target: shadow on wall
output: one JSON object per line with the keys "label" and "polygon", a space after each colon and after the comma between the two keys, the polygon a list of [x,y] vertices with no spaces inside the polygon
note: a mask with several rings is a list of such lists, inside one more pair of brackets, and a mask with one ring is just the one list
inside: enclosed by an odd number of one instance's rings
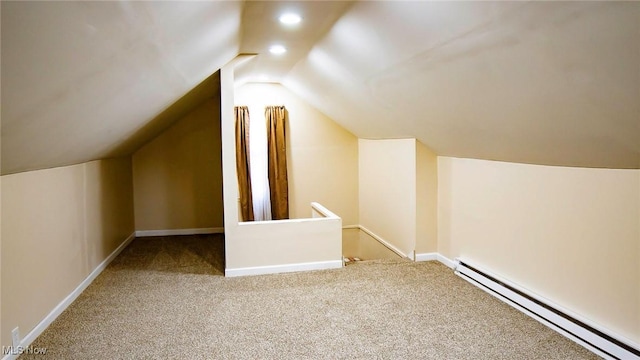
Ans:
{"label": "shadow on wall", "polygon": [[[87,192],[87,237],[89,264],[99,263],[112,253],[120,244],[133,233],[134,225],[132,166],[131,157],[99,161],[86,164]],[[102,241],[92,241],[91,236]]]}
{"label": "shadow on wall", "polygon": [[137,231],[153,231],[153,233],[137,234],[141,236],[168,235],[167,231],[179,230],[185,233],[217,232],[223,230],[221,130],[220,125],[220,98],[215,96],[220,92],[212,94],[207,93],[204,101],[193,108],[183,108],[180,112],[186,111],[185,115],[177,120],[161,133],[141,147],[132,155],[135,223]]}
{"label": "shadow on wall", "polygon": [[109,153],[109,157],[117,157],[131,154],[159,135],[173,124],[184,117],[191,111],[206,101],[211,98],[219,97],[220,89],[220,71],[217,71],[211,75],[151,120],[143,127],[130,137],[124,141]]}
{"label": "shadow on wall", "polygon": [[[82,167],[84,189],[76,189],[84,192],[78,200],[81,211],[74,220],[84,228],[85,237],[80,237],[82,243],[78,246],[83,256],[83,270],[90,272],[104,260],[133,233],[134,227],[132,165],[130,156],[93,161],[71,167]],[[61,168],[63,172],[67,173],[67,168]],[[50,231],[58,231],[59,229],[54,228]]]}
{"label": "shadow on wall", "polygon": [[342,231],[343,237],[343,256],[346,258],[357,258],[361,260],[367,260],[388,259],[399,260],[404,258],[392,251],[370,235],[358,228],[349,228]]}

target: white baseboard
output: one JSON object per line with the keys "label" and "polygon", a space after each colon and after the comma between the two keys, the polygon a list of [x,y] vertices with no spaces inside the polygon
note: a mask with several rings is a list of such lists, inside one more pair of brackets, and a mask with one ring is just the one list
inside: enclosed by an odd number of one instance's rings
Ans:
{"label": "white baseboard", "polygon": [[233,277],[253,275],[273,274],[280,273],[303,271],[317,270],[334,269],[343,267],[343,260],[330,260],[332,261],[327,261],[303,263],[278,265],[253,267],[225,269],[225,277]]}
{"label": "white baseboard", "polygon": [[471,265],[465,260],[457,259],[455,273],[467,281],[493,296],[588,349],[598,355],[606,359],[640,360],[640,345],[574,313],[517,285],[486,270],[479,268],[475,265]]}
{"label": "white baseboard", "polygon": [[214,227],[212,228],[204,228],[182,229],[156,230],[141,230],[135,231],[135,236],[138,237],[169,236],[184,235],[214,234],[219,234],[224,233],[224,227]]}
{"label": "white baseboard", "polygon": [[437,259],[438,261],[451,269],[455,269],[457,264],[456,263],[456,262],[438,253],[437,255]]}
{"label": "white baseboard", "polygon": [[[122,250],[128,246],[131,241],[135,239],[135,233],[132,233],[103,261],[64,299],[42,320],[38,323],[34,329],[29,332],[26,336],[21,339],[19,346],[25,349],[30,346],[33,341],[73,302],[122,251]],[[19,354],[8,354],[1,360],[13,360],[18,358]]]}
{"label": "white baseboard", "polygon": [[437,261],[448,267],[454,270],[456,266],[456,262],[438,253],[434,252],[431,253],[422,253],[416,254],[416,258],[415,261]]}
{"label": "white baseboard", "polygon": [[419,262],[424,261],[435,261],[437,260],[437,256],[438,254],[434,252],[430,253],[417,253],[416,256],[415,261]]}

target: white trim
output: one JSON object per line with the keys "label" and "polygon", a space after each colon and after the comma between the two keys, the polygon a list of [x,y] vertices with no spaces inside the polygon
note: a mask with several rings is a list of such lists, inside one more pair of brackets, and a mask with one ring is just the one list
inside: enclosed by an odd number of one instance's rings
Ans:
{"label": "white trim", "polygon": [[[72,303],[119,254],[122,250],[128,246],[131,241],[135,239],[135,233],[132,233],[104,260],[64,299],[43,319],[20,341],[20,345],[23,349],[29,347],[34,340]],[[4,357],[3,360],[12,360],[17,359],[18,355],[9,354]]]}
{"label": "white trim", "polygon": [[431,252],[433,253],[417,253],[416,256],[415,260],[416,262],[429,261],[436,261],[437,259],[437,253]]}
{"label": "white trim", "polygon": [[265,266],[227,269],[225,269],[225,277],[232,277],[252,275],[256,275],[271,274],[291,272],[317,270],[343,268],[343,260],[332,260],[330,261],[313,262],[290,264]]}
{"label": "white trim", "polygon": [[[640,360],[640,356],[634,354],[601,336],[563,317],[518,293],[519,292],[580,322],[610,337],[640,351],[640,346],[632,341],[610,331],[558,305],[498,276],[473,265],[465,260],[457,259],[457,265],[454,273],[467,281],[511,306],[602,357],[606,359],[633,359]],[[464,262],[494,278],[497,282],[491,280],[460,264],[460,261]],[[507,287],[512,288],[517,291],[513,291]]]}
{"label": "white trim", "polygon": [[204,228],[182,229],[156,230],[139,230],[135,231],[135,236],[138,237],[169,236],[182,235],[214,234],[219,234],[224,233],[224,227],[213,227],[211,228]]}
{"label": "white trim", "polygon": [[393,245],[362,225],[359,225],[360,230],[361,230],[367,234],[375,239],[390,250],[394,252],[404,258],[409,258],[409,256]]}
{"label": "white trim", "polygon": [[432,253],[422,253],[416,254],[416,260],[414,261],[437,261],[450,268],[455,270],[457,263],[440,254],[441,253],[434,252],[430,252]]}
{"label": "white trim", "polygon": [[454,270],[456,269],[457,263],[454,261],[444,256],[439,253],[437,253],[437,261]]}
{"label": "white trim", "polygon": [[340,219],[340,217],[335,214],[322,205],[316,202],[311,202],[312,214],[312,216],[314,211],[326,218],[336,219]]}

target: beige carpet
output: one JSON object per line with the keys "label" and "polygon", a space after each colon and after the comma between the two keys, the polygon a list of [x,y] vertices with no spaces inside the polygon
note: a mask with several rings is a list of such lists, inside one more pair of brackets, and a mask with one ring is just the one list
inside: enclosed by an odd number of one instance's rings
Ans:
{"label": "beige carpet", "polygon": [[223,278],[222,238],[217,236],[136,239],[32,345],[47,348],[47,356],[31,356],[36,359],[379,359],[597,359],[595,355],[458,278],[451,270],[436,262],[418,263],[390,260],[364,261],[336,270],[236,278]]}

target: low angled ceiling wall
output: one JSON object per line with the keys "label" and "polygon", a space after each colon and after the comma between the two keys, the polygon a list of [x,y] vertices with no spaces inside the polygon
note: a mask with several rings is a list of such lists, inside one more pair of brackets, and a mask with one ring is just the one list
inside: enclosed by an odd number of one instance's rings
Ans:
{"label": "low angled ceiling wall", "polygon": [[[243,4],[239,2],[194,2],[184,6],[179,2],[12,2],[2,1],[2,174],[71,164],[130,152],[157,134],[158,129],[172,121],[166,114],[183,113],[181,109],[165,110],[238,54],[239,48],[240,24]],[[199,101],[194,98],[181,103],[188,104]]]}
{"label": "low angled ceiling wall", "polygon": [[[619,168],[640,168],[640,2],[337,2],[307,1],[285,2],[19,2],[1,1],[2,60],[2,174],[57,166],[130,153],[172,122],[174,117],[199,99],[211,75],[241,52],[259,55],[237,70],[240,81],[278,81],[361,138],[416,137],[441,155],[553,165]],[[284,10],[298,11],[304,19],[298,27],[283,29],[276,17]],[[290,51],[278,58],[266,53],[270,44],[283,43]]]}
{"label": "low angled ceiling wall", "polygon": [[284,84],[358,136],[368,138],[415,137],[442,155],[541,164],[593,167],[640,168],[640,3],[604,2],[357,2],[341,17],[326,36],[315,45],[305,59],[297,64],[285,80]]}

